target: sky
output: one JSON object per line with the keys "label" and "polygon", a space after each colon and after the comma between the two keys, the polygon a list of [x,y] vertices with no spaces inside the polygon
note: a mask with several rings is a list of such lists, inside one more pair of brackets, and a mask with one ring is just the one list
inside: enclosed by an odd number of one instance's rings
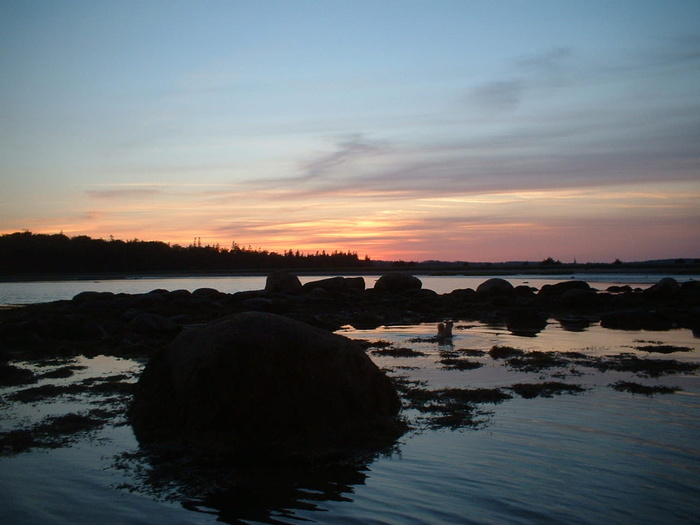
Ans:
{"label": "sky", "polygon": [[700,257],[700,1],[588,0],[258,1],[0,0],[0,233],[23,231],[162,241],[179,244],[237,245],[274,251],[352,251],[376,260],[539,261],[549,257],[566,262],[601,262]]}

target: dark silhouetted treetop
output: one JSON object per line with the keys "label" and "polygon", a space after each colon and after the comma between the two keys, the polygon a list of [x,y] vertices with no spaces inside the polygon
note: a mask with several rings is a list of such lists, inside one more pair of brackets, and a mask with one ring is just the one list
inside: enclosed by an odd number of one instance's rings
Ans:
{"label": "dark silhouetted treetop", "polygon": [[354,268],[372,266],[372,261],[367,257],[360,259],[356,252],[344,252],[340,251],[305,254],[290,249],[283,254],[260,249],[244,248],[233,242],[230,250],[217,245],[202,245],[199,239],[189,246],[173,245],[159,241],[117,240],[110,236],[110,240],[94,239],[87,236],[69,237],[63,234],[35,234],[27,231],[0,235],[0,275],[15,276],[38,274],[62,274],[71,275],[95,273],[186,272],[205,272],[239,270],[263,270],[283,268],[295,269]]}

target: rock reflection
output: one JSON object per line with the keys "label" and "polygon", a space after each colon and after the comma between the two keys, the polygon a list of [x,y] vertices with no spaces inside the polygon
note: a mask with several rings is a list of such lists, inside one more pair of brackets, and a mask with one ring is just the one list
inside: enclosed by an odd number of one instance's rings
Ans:
{"label": "rock reflection", "polygon": [[591,324],[591,320],[586,317],[571,316],[573,317],[565,317],[557,318],[557,320],[565,331],[574,332],[582,332],[588,329]]}
{"label": "rock reflection", "polygon": [[313,512],[324,512],[323,502],[351,502],[355,487],[365,483],[370,464],[379,457],[393,454],[397,449],[393,446],[379,452],[358,452],[354,457],[345,457],[319,464],[312,464],[300,461],[276,462],[260,459],[243,462],[172,451],[155,453],[144,451],[130,457],[122,457],[119,467],[134,470],[137,486],[122,487],[160,499],[178,501],[188,510],[217,516],[217,521],[233,524],[254,522],[275,524],[307,520],[296,515],[296,511]]}
{"label": "rock reflection", "polygon": [[266,469],[243,473],[236,485],[210,494],[204,497],[185,501],[182,505],[189,510],[208,513],[216,515],[221,522],[235,524],[251,521],[270,524],[287,523],[300,520],[295,511],[317,512],[324,511],[323,502],[330,501],[339,501],[351,502],[355,486],[364,485],[366,478],[366,466],[336,465],[316,468],[298,469]]}

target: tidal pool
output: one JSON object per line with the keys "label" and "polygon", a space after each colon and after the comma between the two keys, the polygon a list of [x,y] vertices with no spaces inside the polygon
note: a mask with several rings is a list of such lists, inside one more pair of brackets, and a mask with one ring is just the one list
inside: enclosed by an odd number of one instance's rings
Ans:
{"label": "tidal pool", "polygon": [[596,325],[574,331],[553,320],[535,338],[510,334],[504,327],[457,320],[451,342],[437,342],[435,325],[389,326],[367,331],[346,327],[339,333],[361,341],[374,361],[394,379],[402,394],[410,429],[393,448],[355,463],[309,468],[273,467],[256,463],[193,469],[183,458],[162,456],[157,463],[143,455],[123,414],[131,388],[144,364],[135,360],[101,356],[11,364],[32,371],[36,382],[1,387],[0,521],[4,523],[296,523],[300,522],[369,524],[453,523],[691,523],[700,515],[700,453],[696,447],[700,431],[700,342],[688,329],[660,332],[607,330]]}

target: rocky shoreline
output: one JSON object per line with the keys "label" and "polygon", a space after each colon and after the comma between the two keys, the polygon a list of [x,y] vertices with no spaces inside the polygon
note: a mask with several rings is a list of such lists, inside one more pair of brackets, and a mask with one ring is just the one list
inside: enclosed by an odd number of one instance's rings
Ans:
{"label": "rocky shoreline", "polygon": [[386,274],[368,289],[362,277],[330,277],[302,285],[295,275],[277,271],[268,276],[265,289],[228,294],[211,289],[165,291],[158,289],[142,295],[104,292],[82,292],[72,299],[0,310],[0,361],[5,362],[16,357],[72,355],[150,356],[155,350],[166,347],[185,327],[205,323],[237,313],[253,311],[275,313],[330,331],[349,325],[359,328],[372,328],[383,325],[442,321],[446,319],[475,320],[508,327],[514,333],[533,335],[543,328],[549,319],[555,319],[568,329],[575,330],[599,323],[606,328],[636,330],[665,330],[673,328],[688,328],[700,334],[700,281],[680,282],[668,277],[645,289],[614,285],[605,290],[594,290],[584,281],[570,280],[536,289],[526,286],[513,287],[509,282],[498,278],[487,279],[475,289],[459,289],[442,295],[423,287],[420,279],[412,274],[399,272]]}

